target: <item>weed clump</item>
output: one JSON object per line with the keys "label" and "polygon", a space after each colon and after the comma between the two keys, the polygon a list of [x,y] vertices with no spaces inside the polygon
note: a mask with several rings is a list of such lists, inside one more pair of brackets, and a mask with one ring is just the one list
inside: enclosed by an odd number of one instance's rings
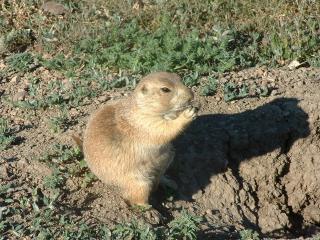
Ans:
{"label": "weed clump", "polygon": [[6,119],[2,118],[0,118],[0,150],[4,150],[8,148],[13,142],[15,138],[15,137],[11,135],[11,131],[8,125],[8,121]]}
{"label": "weed clump", "polygon": [[6,54],[14,52],[19,52],[24,51],[27,47],[33,43],[34,39],[32,32],[30,29],[19,29],[17,30],[13,30],[2,37],[0,39],[0,55],[6,53]]}
{"label": "weed clump", "polygon": [[21,53],[18,53],[8,57],[7,62],[9,66],[9,68],[15,71],[20,72],[24,72],[28,70],[32,67],[32,65],[34,62],[34,58],[31,53],[25,52]]}

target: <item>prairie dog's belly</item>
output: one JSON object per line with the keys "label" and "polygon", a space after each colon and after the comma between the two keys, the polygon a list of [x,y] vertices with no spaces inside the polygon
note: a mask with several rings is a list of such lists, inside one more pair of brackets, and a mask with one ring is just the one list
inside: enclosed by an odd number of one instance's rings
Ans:
{"label": "prairie dog's belly", "polygon": [[166,145],[150,147],[144,147],[139,146],[137,157],[138,155],[141,156],[137,160],[137,165],[139,170],[142,171],[148,170],[153,171],[157,171],[167,167],[166,166],[171,157],[174,153],[173,152],[173,148],[171,144]]}
{"label": "prairie dog's belly", "polygon": [[173,149],[171,144],[160,146],[146,146],[138,143],[134,145],[132,141],[125,141],[120,144],[111,144],[107,146],[98,145],[90,146],[95,149],[85,149],[85,157],[90,169],[102,180],[107,183],[116,183],[127,176],[135,176],[141,180],[154,181],[156,177],[163,173],[170,163],[173,157]]}

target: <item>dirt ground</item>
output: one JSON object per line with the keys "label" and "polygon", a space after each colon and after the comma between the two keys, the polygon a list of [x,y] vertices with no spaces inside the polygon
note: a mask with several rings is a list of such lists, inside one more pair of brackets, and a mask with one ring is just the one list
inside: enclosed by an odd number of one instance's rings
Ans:
{"label": "dirt ground", "polygon": [[[80,187],[75,183],[76,179],[69,179],[58,201],[62,209],[90,221],[98,221],[112,225],[136,217],[154,225],[164,224],[175,216],[184,208],[194,214],[203,216],[205,220],[202,224],[199,239],[224,239],[237,238],[237,232],[243,229],[254,229],[264,237],[285,238],[311,237],[320,233],[320,92],[320,69],[312,68],[303,68],[292,70],[286,68],[276,69],[269,69],[261,67],[223,74],[218,79],[221,84],[227,81],[252,85],[259,81],[273,89],[269,97],[252,97],[230,102],[223,101],[223,89],[219,88],[217,94],[207,97],[199,95],[200,87],[193,87],[197,100],[201,105],[199,116],[187,130],[175,141],[176,151],[176,159],[167,174],[177,182],[179,187],[172,197],[167,198],[163,188],[153,195],[152,202],[159,215],[131,211],[113,189],[97,181],[86,187]],[[19,90],[26,84],[23,76],[17,81],[11,78],[0,79],[0,111],[2,116],[10,120],[10,126],[14,131],[16,140],[12,146],[0,153],[0,184],[14,183],[17,187],[12,194],[15,200],[35,187],[43,188],[43,178],[52,172],[47,165],[36,160],[44,154],[56,143],[74,145],[70,138],[72,132],[81,133],[90,113],[109,98],[120,97],[130,93],[123,89],[104,92],[103,96],[87,100],[86,105],[67,109],[73,121],[64,133],[53,133],[48,130],[47,120],[56,114],[55,109],[39,110],[30,110],[15,108],[4,101],[4,96],[16,97]],[[41,67],[34,72],[45,82],[58,77]]]}

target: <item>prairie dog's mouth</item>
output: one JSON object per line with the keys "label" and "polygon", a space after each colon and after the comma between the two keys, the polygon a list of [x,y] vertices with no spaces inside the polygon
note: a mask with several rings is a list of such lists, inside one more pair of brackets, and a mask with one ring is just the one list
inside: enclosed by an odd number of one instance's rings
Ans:
{"label": "prairie dog's mouth", "polygon": [[186,103],[188,104],[185,104],[171,110],[172,111],[182,111],[192,106],[190,103]]}
{"label": "prairie dog's mouth", "polygon": [[176,108],[175,108],[170,111],[182,111],[188,108],[193,107],[197,109],[200,109],[200,103],[198,102],[193,101],[189,101],[185,103]]}
{"label": "prairie dog's mouth", "polygon": [[200,103],[192,101],[186,103],[182,105],[181,105],[178,107],[172,109],[163,114],[163,118],[167,120],[173,120],[177,118],[185,109],[192,107],[196,108],[198,111],[200,108]]}

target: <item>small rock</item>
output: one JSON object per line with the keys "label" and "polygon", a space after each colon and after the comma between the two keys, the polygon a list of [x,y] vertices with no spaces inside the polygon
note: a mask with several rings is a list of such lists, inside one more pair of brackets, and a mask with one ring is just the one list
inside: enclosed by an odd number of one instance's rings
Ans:
{"label": "small rock", "polygon": [[0,169],[0,178],[1,178],[5,179],[9,177],[9,174],[6,166],[1,166]]}
{"label": "small rock", "polygon": [[10,83],[17,84],[20,80],[21,79],[19,75],[15,75],[10,81]]}
{"label": "small rock", "polygon": [[257,69],[256,72],[257,76],[263,76],[264,72],[261,68]]}
{"label": "small rock", "polygon": [[1,37],[0,38],[0,55],[4,54],[5,52],[6,54],[7,48],[5,42],[5,37],[3,36]]}
{"label": "small rock", "polygon": [[275,189],[273,192],[273,195],[276,197],[280,197],[282,193],[281,192],[279,189]]}
{"label": "small rock", "polygon": [[203,194],[202,191],[203,190],[199,190],[198,192],[192,195],[192,199],[196,200],[201,198]]}
{"label": "small rock", "polygon": [[27,95],[27,93],[24,89],[20,89],[13,97],[13,100],[16,101],[23,101]]}
{"label": "small rock", "polygon": [[83,100],[83,103],[87,103],[85,104],[90,103],[90,99],[87,97],[86,96]]}
{"label": "small rock", "polygon": [[207,209],[205,212],[207,216],[212,216],[213,214],[211,209]]}
{"label": "small rock", "polygon": [[300,62],[296,60],[292,61],[288,66],[289,69],[291,70],[296,69],[299,65],[300,67]]}
{"label": "small rock", "polygon": [[229,81],[227,80],[231,78],[229,77],[228,79],[227,76],[224,77],[226,78],[221,78],[219,82],[221,82],[223,84]]}
{"label": "small rock", "polygon": [[132,8],[135,10],[139,10],[143,9],[144,5],[143,1],[141,0],[139,0],[134,3]]}
{"label": "small rock", "polygon": [[159,224],[163,218],[163,216],[158,211],[154,209],[150,209],[145,212],[145,216],[148,221],[153,223],[154,224]]}
{"label": "small rock", "polygon": [[300,63],[299,61],[295,60],[293,60],[288,66],[289,69],[291,70],[296,69],[300,67],[306,67],[310,65],[306,62],[304,62]]}
{"label": "small rock", "polygon": [[29,86],[30,84],[30,80],[26,78],[26,80],[25,78],[23,82],[24,84],[25,85]]}
{"label": "small rock", "polygon": [[6,65],[5,65],[3,60],[1,60],[0,63],[0,69],[2,69],[6,68]]}
{"label": "small rock", "polygon": [[28,126],[32,126],[32,122],[29,120],[24,120],[24,125]]}
{"label": "small rock", "polygon": [[67,89],[71,89],[73,87],[72,82],[67,79],[63,79],[65,80],[62,80],[62,82],[65,88]]}
{"label": "small rock", "polygon": [[188,209],[190,213],[194,213],[196,210],[195,206],[190,205],[189,207],[188,205]]}
{"label": "small rock", "polygon": [[309,119],[310,119],[310,122],[313,123],[317,122],[319,119],[320,118],[318,114],[312,114]]}
{"label": "small rock", "polygon": [[56,15],[63,15],[67,13],[67,9],[61,4],[54,1],[50,1],[43,3],[43,5],[41,7],[42,10],[51,14]]}
{"label": "small rock", "polygon": [[216,99],[215,97],[216,101],[221,101],[221,97],[216,97]]}
{"label": "small rock", "polygon": [[271,96],[275,96],[278,95],[278,90],[272,90],[270,94]]}
{"label": "small rock", "polygon": [[111,99],[110,96],[106,95],[102,95],[104,96],[100,96],[98,99],[99,102],[105,102]]}
{"label": "small rock", "polygon": [[22,167],[26,167],[28,163],[29,162],[25,159],[20,159],[17,163],[18,166]]}
{"label": "small rock", "polygon": [[278,80],[277,77],[272,77],[270,76],[266,79],[270,82],[274,82]]}
{"label": "small rock", "polygon": [[270,83],[270,87],[274,88],[275,86],[276,88],[276,84],[277,83],[274,82]]}
{"label": "small rock", "polygon": [[70,116],[73,117],[78,115],[79,113],[79,111],[77,109],[73,108],[71,108],[69,112]]}
{"label": "small rock", "polygon": [[301,86],[306,84],[305,83],[304,81],[299,81],[298,83],[297,81],[297,86]]}
{"label": "small rock", "polygon": [[165,207],[169,209],[169,208],[173,208],[173,203],[172,202],[168,202],[164,204]]}

